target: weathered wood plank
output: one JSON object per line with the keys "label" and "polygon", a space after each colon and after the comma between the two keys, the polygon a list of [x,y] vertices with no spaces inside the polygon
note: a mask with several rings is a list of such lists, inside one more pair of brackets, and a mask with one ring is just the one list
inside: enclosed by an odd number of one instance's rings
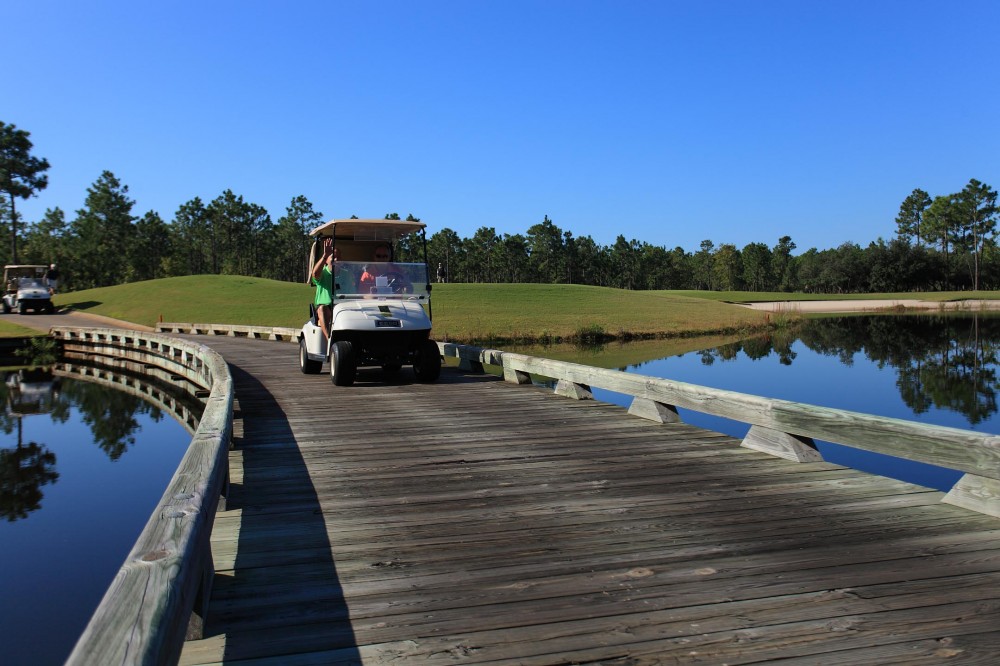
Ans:
{"label": "weathered wood plank", "polygon": [[632,415],[637,416],[660,423],[679,423],[682,421],[675,406],[662,403],[643,398],[635,397],[632,401],[629,408],[628,413]]}
{"label": "weathered wood plank", "polygon": [[426,663],[683,662],[699,656],[705,664],[783,658],[819,663],[844,652],[863,662],[871,655],[901,655],[904,642],[921,654],[942,637],[980,647],[995,632],[1000,591],[1000,526],[994,519],[940,503],[942,493],[820,462],[794,463],[739,446],[739,441],[678,423],[658,423],[628,416],[626,410],[592,401],[567,400],[541,388],[512,386],[498,378],[446,369],[439,384],[429,387],[363,370],[357,386],[338,390],[325,378],[298,374],[293,353],[282,345],[219,337],[211,342],[231,360],[243,417],[241,447],[233,452],[234,504],[216,520],[212,549],[218,570],[205,638],[186,644],[181,663]]}
{"label": "weathered wood plank", "polygon": [[1000,517],[1000,480],[985,477],[973,474],[964,474],[942,501],[951,504],[996,517]]}
{"label": "weathered wood plank", "polygon": [[925,424],[756,396],[669,380],[648,377],[588,366],[509,353],[503,355],[505,377],[516,377],[517,383],[526,383],[535,375],[588,386],[594,386],[666,404],[724,417],[794,435],[853,446],[880,453],[915,460],[1000,480],[1000,436]]}
{"label": "weathered wood plank", "polygon": [[759,451],[797,462],[816,462],[823,459],[811,438],[801,437],[755,425],[750,430],[741,445]]}

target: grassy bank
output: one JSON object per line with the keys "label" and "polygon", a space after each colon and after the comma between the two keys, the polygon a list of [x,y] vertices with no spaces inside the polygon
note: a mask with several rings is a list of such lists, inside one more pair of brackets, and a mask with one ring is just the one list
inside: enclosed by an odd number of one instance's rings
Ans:
{"label": "grassy bank", "polygon": [[[826,295],[744,292],[657,291],[641,292],[577,285],[511,284],[434,284],[433,299],[434,334],[437,339],[485,344],[551,342],[591,337],[598,341],[680,337],[699,335],[738,334],[775,325],[774,316],[740,307],[730,303],[777,300],[911,299],[948,300],[1000,297],[1000,292],[966,292]],[[57,295],[56,305],[151,326],[160,321],[299,327],[306,318],[314,290],[307,285],[236,276],[192,276],[150,281]]]}
{"label": "grassy bank", "polygon": [[[21,326],[11,321],[6,321],[0,318],[0,338],[23,338],[44,335],[44,332],[34,329]],[[11,318],[17,318],[12,316]]]}
{"label": "grassy bank", "polygon": [[535,356],[584,364],[604,368],[626,368],[630,366],[638,366],[652,359],[680,355],[705,349],[710,349],[742,340],[745,336],[735,335],[704,335],[689,337],[675,337],[664,339],[633,341],[628,343],[613,341],[605,344],[584,346],[571,343],[520,345],[503,345],[504,350]]}
{"label": "grassy bank", "polygon": [[728,304],[672,294],[632,291],[576,285],[511,284],[449,284],[434,288],[434,327],[437,338],[459,341],[472,340],[486,343],[572,340],[584,337],[621,340],[717,333],[730,333],[763,328],[770,322],[766,315]]}
{"label": "grassy bank", "polygon": [[[737,332],[764,327],[770,322],[767,315],[707,299],[661,292],[637,292],[577,285],[503,284],[435,284],[433,294],[434,336],[441,340],[485,343],[573,340],[584,334],[606,339],[626,339]],[[313,291],[306,285],[234,276],[189,276],[121,285],[57,295],[56,305],[151,326],[158,321],[220,323],[299,327],[306,318]]]}

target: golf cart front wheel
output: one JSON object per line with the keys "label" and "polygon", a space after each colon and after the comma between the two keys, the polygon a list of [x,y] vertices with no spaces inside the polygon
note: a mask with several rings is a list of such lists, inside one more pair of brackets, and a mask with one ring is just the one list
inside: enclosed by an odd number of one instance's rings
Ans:
{"label": "golf cart front wheel", "polygon": [[420,346],[415,356],[413,366],[417,381],[423,383],[428,383],[435,382],[439,377],[441,369],[441,358],[439,349],[436,343],[432,340],[425,340]]}
{"label": "golf cart front wheel", "polygon": [[299,357],[300,369],[303,374],[317,374],[321,372],[322,366],[321,362],[310,359],[308,356],[306,343],[304,338],[302,338],[299,345],[300,349]]}
{"label": "golf cart front wheel", "polygon": [[352,344],[348,341],[338,341],[333,343],[332,350],[330,356],[330,369],[331,379],[334,384],[338,386],[349,386],[353,384],[355,380],[357,367]]}

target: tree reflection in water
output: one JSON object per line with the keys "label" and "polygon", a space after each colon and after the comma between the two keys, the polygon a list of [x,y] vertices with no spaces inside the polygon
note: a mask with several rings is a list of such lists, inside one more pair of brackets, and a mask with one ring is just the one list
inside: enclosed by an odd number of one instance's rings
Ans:
{"label": "tree reflection in water", "polygon": [[0,516],[10,522],[24,518],[41,507],[43,496],[42,487],[57,481],[56,455],[42,443],[22,441],[22,418],[31,415],[47,414],[55,423],[66,423],[74,406],[78,410],[82,422],[89,427],[94,443],[113,461],[118,460],[135,442],[135,434],[141,429],[136,416],[146,414],[157,423],[163,418],[162,410],[136,397],[83,381],[61,382],[50,370],[33,368],[2,373],[0,395],[6,409],[0,414],[0,428],[6,436],[18,432],[14,448],[0,448]]}
{"label": "tree reflection in water", "polygon": [[981,423],[997,412],[997,368],[1000,343],[1000,317],[973,313],[968,315],[892,316],[851,316],[804,320],[794,333],[783,331],[701,352],[701,362],[709,366],[716,361],[735,359],[740,352],[755,360],[775,353],[783,365],[791,365],[795,358],[792,346],[797,337],[807,348],[819,354],[836,357],[844,365],[851,366],[859,353],[880,368],[890,367],[895,370],[900,397],[914,413],[925,413],[932,407],[962,414],[973,425]]}
{"label": "tree reflection in water", "polygon": [[14,449],[0,449],[0,516],[10,522],[27,517],[29,513],[40,508],[43,495],[41,487],[57,480],[60,476],[55,470],[56,456],[44,446],[33,442],[23,444],[19,441]]}
{"label": "tree reflection in water", "polygon": [[83,381],[67,382],[59,397],[79,411],[82,421],[90,428],[94,443],[114,461],[119,459],[135,442],[135,434],[141,429],[136,417],[142,414],[148,414],[151,420],[158,423],[163,417],[163,411],[137,397],[118,391],[110,390],[97,384]]}
{"label": "tree reflection in water", "polygon": [[[14,448],[0,448],[0,515],[9,522],[26,518],[28,514],[40,508],[43,497],[42,487],[57,480],[60,475],[55,471],[56,455],[43,444],[35,442],[23,443],[22,418],[28,415],[50,412],[54,397],[58,395],[58,382],[54,381],[51,372],[41,369],[24,369],[4,374],[0,390],[5,408],[0,417],[0,428],[6,436],[18,432]],[[65,418],[63,411],[58,416]]]}

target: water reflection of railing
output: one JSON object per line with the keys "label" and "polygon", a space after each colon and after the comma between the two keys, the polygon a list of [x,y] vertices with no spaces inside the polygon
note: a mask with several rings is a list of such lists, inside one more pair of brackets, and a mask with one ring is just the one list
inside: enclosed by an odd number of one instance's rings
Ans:
{"label": "water reflection of railing", "polygon": [[480,371],[483,364],[501,366],[505,380],[520,384],[531,383],[532,375],[557,380],[555,393],[579,399],[592,398],[591,386],[634,397],[628,413],[662,423],[679,422],[678,407],[735,420],[752,425],[742,445],[797,462],[811,462],[823,460],[813,440],[827,441],[882,454],[918,461],[966,472],[942,501],[1000,518],[1000,436],[775,399],[618,371],[500,351],[447,343],[438,343],[445,357],[457,358],[464,367]]}
{"label": "water reflection of railing", "polygon": [[70,656],[67,664],[144,663],[176,663],[185,636],[199,635],[213,571],[209,539],[217,507],[228,483],[228,449],[231,441],[233,396],[231,376],[224,358],[204,345],[156,334],[110,329],[83,329],[56,326],[51,332],[66,355],[98,355],[143,366],[143,373],[183,377],[201,390],[209,392],[204,410],[187,451],[156,508],[108,590]]}
{"label": "water reflection of railing", "polygon": [[[204,407],[205,389],[174,374],[149,365],[102,356],[101,366],[94,364],[93,357],[82,354],[67,353],[65,358],[79,357],[76,362],[65,360],[56,363],[52,370],[56,376],[75,378],[117,390],[138,398],[169,414],[184,426],[190,435],[194,435]],[[159,380],[171,388],[162,388],[155,380]]]}

